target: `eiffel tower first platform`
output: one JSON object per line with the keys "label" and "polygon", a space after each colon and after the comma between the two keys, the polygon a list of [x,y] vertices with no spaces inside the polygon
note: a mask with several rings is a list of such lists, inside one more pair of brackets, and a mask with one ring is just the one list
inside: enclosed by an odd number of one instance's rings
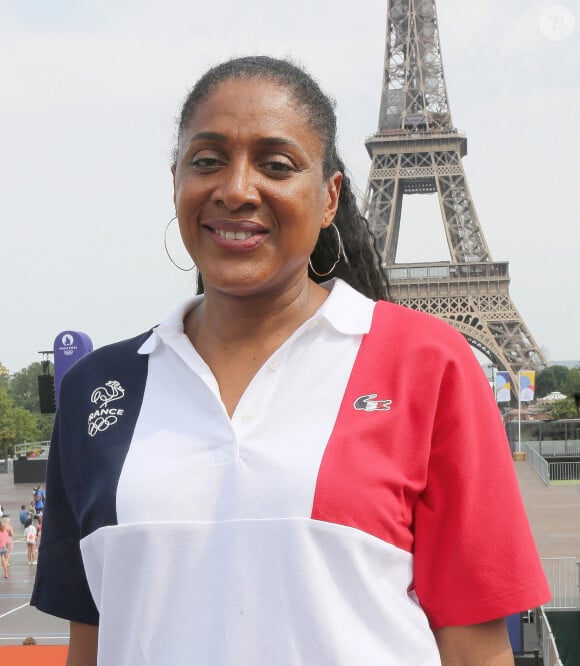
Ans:
{"label": "eiffel tower first platform", "polygon": [[[408,307],[427,312],[447,321],[461,332],[472,346],[479,349],[498,369],[509,371],[513,395],[517,398],[519,394],[518,371],[538,369],[548,363],[510,298],[508,262],[493,262],[479,222],[463,169],[462,158],[467,154],[467,138],[453,127],[449,106],[442,61],[435,0],[390,0],[387,5],[387,24],[384,74],[378,131],[365,142],[372,162],[364,203],[364,212],[377,239],[393,300]],[[407,195],[437,193],[451,261],[405,264],[396,263],[403,197]]]}

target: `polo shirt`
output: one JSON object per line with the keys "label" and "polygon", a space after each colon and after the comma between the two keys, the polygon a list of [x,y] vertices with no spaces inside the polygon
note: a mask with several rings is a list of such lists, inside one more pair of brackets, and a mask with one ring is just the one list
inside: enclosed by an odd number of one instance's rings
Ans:
{"label": "polo shirt", "polygon": [[522,506],[501,419],[484,374],[462,335],[440,320],[390,303],[373,303],[339,280],[326,284],[331,293],[316,314],[291,335],[256,373],[229,419],[213,374],[183,332],[183,318],[203,297],[188,300],[150,333],[93,352],[75,365],[63,379],[59,411],[50,452],[42,548],[32,602],[41,610],[81,622],[99,623],[99,664],[246,666],[250,664],[436,666],[440,661],[433,633],[438,627],[487,621],[541,604],[550,597]]}

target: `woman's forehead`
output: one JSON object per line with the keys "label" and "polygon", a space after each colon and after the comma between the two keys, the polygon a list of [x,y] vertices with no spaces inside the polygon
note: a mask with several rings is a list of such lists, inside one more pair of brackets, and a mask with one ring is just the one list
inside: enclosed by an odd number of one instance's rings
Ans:
{"label": "woman's forehead", "polygon": [[199,103],[193,113],[188,126],[217,114],[226,114],[230,116],[250,116],[271,115],[278,118],[282,121],[291,117],[300,123],[306,124],[308,120],[308,114],[304,104],[299,104],[291,87],[273,79],[260,77],[228,79],[215,85]]}
{"label": "woman's forehead", "polygon": [[254,140],[283,138],[300,145],[311,156],[320,159],[323,151],[322,142],[318,134],[313,128],[307,109],[296,101],[291,91],[288,87],[271,80],[257,78],[227,80],[214,88],[198,106],[183,131],[180,142],[183,150],[195,136],[211,133],[219,133],[233,140]]}

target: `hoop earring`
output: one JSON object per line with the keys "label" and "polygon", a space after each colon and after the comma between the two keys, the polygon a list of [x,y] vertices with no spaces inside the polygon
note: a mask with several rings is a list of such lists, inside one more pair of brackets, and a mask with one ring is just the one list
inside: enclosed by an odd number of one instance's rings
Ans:
{"label": "hoop earring", "polygon": [[171,256],[168,249],[167,242],[167,233],[170,226],[173,221],[178,219],[175,215],[167,224],[165,228],[164,235],[164,247],[167,255],[169,259],[173,264],[175,266],[180,270],[184,272],[188,272],[192,270],[196,266],[194,265],[188,269],[183,268],[176,263]]}
{"label": "hoop earring", "polygon": [[319,272],[313,267],[311,259],[309,259],[309,264],[310,268],[315,275],[321,277],[326,277],[332,273],[339,262],[343,253],[342,247],[342,243],[339,231],[337,227],[333,221],[330,226],[334,228],[337,236],[338,246],[337,254],[337,258],[333,265],[327,272],[321,273]]}

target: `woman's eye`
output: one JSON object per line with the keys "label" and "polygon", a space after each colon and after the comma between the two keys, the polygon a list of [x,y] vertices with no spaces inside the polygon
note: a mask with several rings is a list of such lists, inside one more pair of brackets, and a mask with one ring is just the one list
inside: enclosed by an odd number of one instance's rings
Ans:
{"label": "woman's eye", "polygon": [[218,168],[222,163],[218,158],[214,157],[196,157],[191,162],[192,166],[198,169],[209,169]]}
{"label": "woman's eye", "polygon": [[263,163],[263,167],[268,171],[273,173],[282,175],[291,172],[293,169],[292,165],[286,162],[277,160],[271,160]]}

